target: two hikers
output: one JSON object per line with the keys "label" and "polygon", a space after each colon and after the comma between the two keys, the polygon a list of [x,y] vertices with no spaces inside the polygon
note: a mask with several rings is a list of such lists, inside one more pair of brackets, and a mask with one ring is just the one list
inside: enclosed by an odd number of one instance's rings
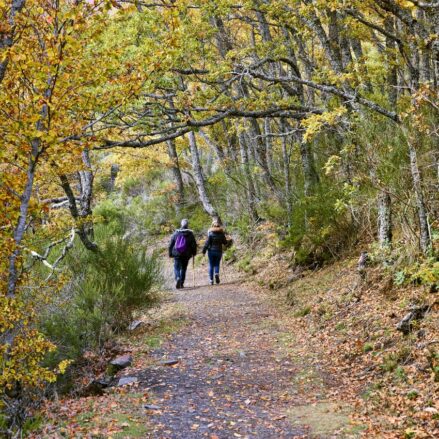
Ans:
{"label": "two hikers", "polygon": [[174,269],[176,284],[176,288],[179,289],[184,287],[185,278],[188,264],[191,258],[195,256],[197,251],[197,246],[194,234],[189,228],[189,223],[187,219],[183,219],[181,222],[181,228],[175,231],[171,238],[169,246],[169,257],[174,257]]}
{"label": "two hikers", "polygon": [[228,246],[229,243],[225,235],[225,231],[221,225],[220,221],[215,219],[212,223],[212,225],[208,232],[208,236],[202,251],[203,255],[208,254],[209,264],[209,276],[210,284],[213,285],[214,283],[214,278],[215,276],[215,281],[218,285],[220,282],[219,274],[220,268],[220,263],[222,258],[223,248],[224,247]]}
{"label": "two hikers", "polygon": [[[171,238],[169,246],[169,256],[174,258],[174,270],[176,285],[176,289],[184,288],[184,285],[188,264],[191,258],[195,256],[197,251],[197,244],[193,232],[188,228],[189,224],[187,219],[181,220],[181,228],[175,231]],[[224,230],[219,220],[215,219],[212,224],[202,251],[203,255],[208,254],[209,264],[209,276],[210,284],[213,285],[215,281],[218,285],[220,282],[219,274],[220,270],[220,264],[223,252],[223,248],[229,246],[232,241],[227,240]]]}

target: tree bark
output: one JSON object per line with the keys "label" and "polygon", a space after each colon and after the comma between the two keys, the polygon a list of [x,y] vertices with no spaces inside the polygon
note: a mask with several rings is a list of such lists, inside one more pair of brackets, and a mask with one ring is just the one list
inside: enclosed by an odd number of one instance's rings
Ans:
{"label": "tree bark", "polygon": [[320,181],[318,174],[315,167],[314,158],[311,149],[310,144],[302,139],[301,138],[300,145],[300,150],[301,158],[304,180],[304,192],[306,196],[312,195],[316,187]]}
{"label": "tree bark", "polygon": [[190,131],[188,134],[191,154],[192,164],[195,180],[200,200],[205,211],[213,218],[218,217],[218,214],[216,210],[213,206],[208,195],[205,183],[205,181],[200,161],[198,149],[194,132]]}
{"label": "tree bark", "polygon": [[185,195],[184,184],[179,164],[178,154],[177,153],[175,144],[175,140],[170,140],[165,143],[167,143],[168,155],[172,163],[172,167],[171,167],[174,180],[176,184],[177,194],[176,209],[178,212],[184,204],[185,199]]}
{"label": "tree bark", "polygon": [[[420,60],[419,68],[420,72],[420,82],[423,83],[430,81],[432,78],[432,72],[430,59],[430,55],[431,51],[424,47],[422,47],[419,54]],[[418,21],[426,21],[426,17],[424,11],[418,8],[416,14]]]}
{"label": "tree bark", "polygon": [[206,143],[215,153],[219,161],[223,164],[224,164],[225,160],[225,155],[224,151],[221,147],[217,142],[212,140],[208,134],[204,131],[203,130],[199,130],[200,135]]}
{"label": "tree bark", "polygon": [[[10,10],[7,19],[9,25],[11,29],[9,33],[4,33],[0,31],[0,52],[9,49],[14,45],[15,29],[15,18],[16,14],[20,12],[25,5],[25,0],[13,0],[11,3]],[[8,55],[2,60],[0,62],[0,83],[2,82],[5,76],[9,60]]]}
{"label": "tree bark", "polygon": [[254,222],[258,222],[259,218],[256,205],[256,192],[251,173],[249,162],[246,142],[245,137],[243,132],[239,132],[238,137],[241,159],[241,166],[243,174],[245,179],[247,200],[249,208],[249,212],[250,216]]}
{"label": "tree bark", "polygon": [[112,164],[110,170],[110,177],[108,189],[109,192],[113,192],[114,191],[116,182],[117,176],[120,170],[120,168],[118,164]]}
{"label": "tree bark", "polygon": [[79,211],[79,215],[83,220],[84,227],[87,234],[92,240],[94,235],[93,225],[93,221],[91,220],[92,210],[91,206],[93,194],[93,186],[94,178],[88,149],[84,149],[82,153],[82,160],[86,170],[79,171],[80,192],[79,201],[80,208]]}
{"label": "tree bark", "polygon": [[270,175],[273,175],[273,168],[274,170],[273,161],[272,140],[271,134],[272,135],[271,127],[269,118],[265,118],[264,121],[264,125],[265,145],[267,161],[267,164]]}
{"label": "tree bark", "polygon": [[81,217],[86,217],[92,214],[91,204],[93,192],[93,188],[94,176],[92,170],[88,149],[84,149],[82,153],[82,160],[86,170],[79,171],[79,179],[81,192],[79,197],[80,203],[80,208],[79,213]]}
{"label": "tree bark", "polygon": [[391,244],[392,238],[392,232],[391,209],[391,197],[387,191],[380,191],[378,198],[378,237],[379,245],[383,248],[387,247]]}
{"label": "tree bark", "polygon": [[421,175],[418,167],[416,150],[413,144],[409,140],[408,147],[409,145],[410,164],[411,174],[417,205],[417,209],[420,231],[420,246],[423,254],[427,254],[431,247],[431,241],[428,222],[428,217],[423,194]]}
{"label": "tree bark", "polygon": [[68,179],[68,177],[64,174],[59,175],[59,176],[62,187],[68,199],[69,203],[69,209],[72,217],[76,223],[77,233],[81,241],[86,249],[93,251],[97,251],[98,247],[95,243],[90,240],[87,225],[81,219],[80,213],[76,203],[76,199]]}
{"label": "tree bark", "polygon": [[[396,42],[392,38],[386,37],[385,44],[386,42],[387,56],[387,92],[389,103],[391,108],[396,108],[398,96],[398,82],[396,62]],[[384,23],[386,31],[391,34],[395,34],[395,27],[393,18],[387,18]]]}
{"label": "tree bark", "polygon": [[17,260],[20,254],[20,246],[24,236],[28,211],[32,193],[35,176],[36,167],[40,152],[40,139],[36,138],[31,143],[31,153],[28,164],[25,187],[21,196],[20,209],[18,220],[14,233],[15,248],[9,259],[8,287],[7,292],[7,297],[15,297],[18,278],[18,273]]}
{"label": "tree bark", "polygon": [[250,139],[254,146],[254,151],[255,149],[257,163],[258,163],[262,170],[263,179],[271,191],[274,195],[278,196],[278,192],[273,178],[269,169],[267,153],[265,142],[263,142],[262,135],[258,122],[254,119],[250,119],[250,125],[249,129]]}
{"label": "tree bark", "polygon": [[[287,210],[288,222],[287,221],[289,230],[292,225],[292,198],[291,189],[290,166],[290,155],[287,148],[287,137],[283,135],[282,140],[282,144],[283,166],[284,175],[285,197],[285,202]],[[285,120],[281,120],[281,126],[283,133],[286,133],[288,129],[288,125],[286,124]]]}

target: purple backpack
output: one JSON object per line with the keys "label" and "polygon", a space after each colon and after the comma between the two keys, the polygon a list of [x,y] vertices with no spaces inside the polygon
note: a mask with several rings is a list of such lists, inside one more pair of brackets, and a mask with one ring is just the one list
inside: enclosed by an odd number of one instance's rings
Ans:
{"label": "purple backpack", "polygon": [[182,234],[178,234],[177,239],[176,237],[175,248],[176,252],[180,254],[181,255],[186,253],[188,249],[188,245],[186,236]]}

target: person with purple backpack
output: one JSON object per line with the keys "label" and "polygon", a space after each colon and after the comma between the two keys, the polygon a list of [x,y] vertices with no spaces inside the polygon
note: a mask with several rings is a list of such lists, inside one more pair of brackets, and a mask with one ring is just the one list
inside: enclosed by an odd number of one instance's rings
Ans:
{"label": "person with purple backpack", "polygon": [[188,219],[183,219],[181,222],[181,228],[175,231],[171,238],[169,246],[169,257],[174,258],[174,269],[176,285],[177,289],[183,288],[185,280],[188,264],[191,258],[195,256],[197,252],[197,245],[195,237],[192,231],[188,228],[189,224]]}

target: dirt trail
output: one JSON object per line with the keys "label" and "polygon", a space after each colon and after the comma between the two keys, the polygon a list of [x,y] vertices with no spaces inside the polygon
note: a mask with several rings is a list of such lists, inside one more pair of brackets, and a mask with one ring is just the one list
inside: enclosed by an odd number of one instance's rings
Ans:
{"label": "dirt trail", "polygon": [[[174,292],[174,300],[187,308],[190,321],[188,325],[158,349],[151,353],[155,365],[141,372],[138,376],[141,386],[151,394],[155,407],[148,411],[153,432],[149,437],[162,439],[217,438],[290,438],[309,437],[306,429],[291,425],[287,417],[287,409],[301,403],[291,390],[297,369],[278,341],[278,330],[271,324],[266,324],[273,316],[273,312],[262,298],[229,279],[221,285],[207,286],[200,283],[206,280],[204,273],[196,273],[200,282],[194,287]],[[177,364],[170,366],[163,363],[168,360],[178,360]],[[187,284],[193,280],[190,273]]]}

